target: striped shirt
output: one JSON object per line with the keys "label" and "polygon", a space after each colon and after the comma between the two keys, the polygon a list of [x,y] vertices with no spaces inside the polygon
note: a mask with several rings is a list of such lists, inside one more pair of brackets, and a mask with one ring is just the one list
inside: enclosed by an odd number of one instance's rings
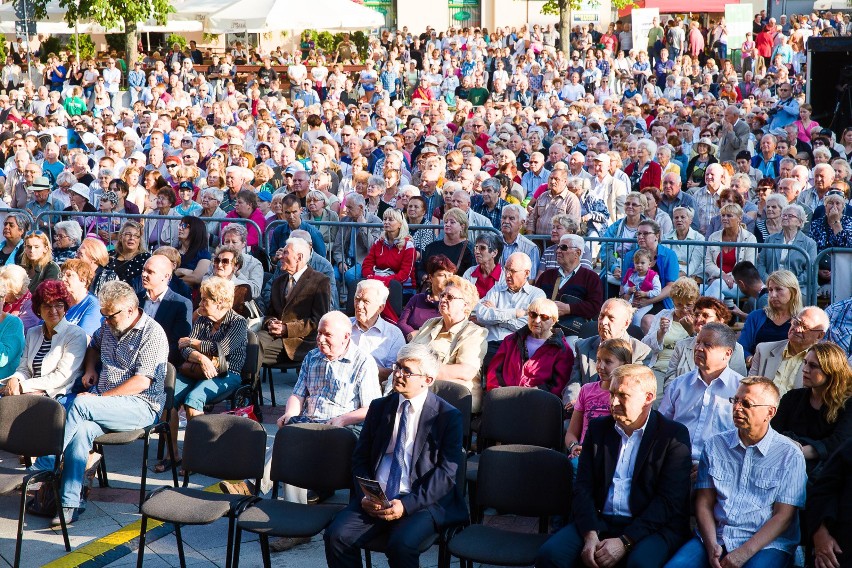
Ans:
{"label": "striped shirt", "polygon": [[344,355],[334,361],[330,360],[316,348],[309,352],[302,363],[297,381],[292,392],[295,396],[304,398],[300,416],[316,422],[324,422],[369,405],[371,401],[382,396],[379,383],[377,366],[372,356],[361,351],[351,340]]}
{"label": "striped shirt", "polygon": [[[751,446],[744,446],[736,429],[721,433],[707,441],[699,465],[696,489],[713,489],[717,492],[714,513],[718,540],[729,552],[741,546],[763,527],[772,516],[774,503],[781,503],[801,508],[805,503],[807,477],[804,457],[799,447],[788,438],[778,433],[770,427],[761,441]],[[798,514],[796,514],[787,529],[764,548],[778,549],[792,554],[799,543],[799,531]]]}
{"label": "striped shirt", "polygon": [[111,390],[137,375],[148,377],[151,381],[149,387],[136,395],[146,401],[155,412],[161,412],[165,397],[164,384],[169,346],[164,330],[159,324],[140,310],[138,319],[134,326],[116,338],[106,321],[93,335],[90,348],[99,351],[102,368],[94,392],[100,394]]}
{"label": "striped shirt", "polygon": [[[212,321],[206,316],[199,316],[192,327],[189,338],[202,340],[198,351],[210,357],[221,355],[226,357],[228,365],[228,371],[239,374],[242,370],[246,356],[247,334],[247,323],[245,319],[230,309],[224,317],[218,329],[214,330]],[[180,351],[186,360],[195,349],[188,347]]]}
{"label": "striped shirt", "polygon": [[53,339],[43,338],[42,343],[35,355],[32,362],[32,378],[38,378],[42,376],[41,369],[44,358],[50,350]]}

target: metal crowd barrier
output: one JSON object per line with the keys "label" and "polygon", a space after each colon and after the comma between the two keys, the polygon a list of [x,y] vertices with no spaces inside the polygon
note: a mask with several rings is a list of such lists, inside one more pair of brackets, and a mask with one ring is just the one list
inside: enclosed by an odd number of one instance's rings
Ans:
{"label": "metal crowd barrier", "polygon": [[[852,279],[845,278],[843,274],[837,274],[841,270],[852,270],[852,248],[844,247],[834,247],[819,251],[815,260],[811,265],[815,275],[817,275],[821,261],[828,256],[831,260],[831,293],[830,302],[833,303],[847,299],[852,297]],[[843,264],[837,262],[836,255],[850,255]],[[849,272],[844,274],[848,276]]]}
{"label": "metal crowd barrier", "polygon": [[[162,219],[172,221],[179,221],[183,216],[151,214],[104,213],[98,212],[87,212],[63,211],[47,211],[41,212],[34,218],[34,225],[40,222],[42,218],[49,217],[64,217],[68,218],[85,217],[95,217],[118,218],[126,221],[131,220],[138,221]],[[265,242],[262,236],[264,232],[256,222],[250,219],[237,218],[211,217],[196,217],[204,222],[232,223],[241,223],[247,225],[251,225],[257,230],[259,237],[259,246],[265,250]],[[48,220],[47,227],[47,231],[52,240],[52,223]],[[1,213],[13,210],[0,210]]]}
{"label": "metal crowd barrier", "polygon": [[29,210],[24,209],[12,208],[5,208],[0,210],[0,215],[4,218],[10,214],[15,213],[24,215],[29,218],[30,225],[33,230],[38,228],[35,223],[36,219]]}

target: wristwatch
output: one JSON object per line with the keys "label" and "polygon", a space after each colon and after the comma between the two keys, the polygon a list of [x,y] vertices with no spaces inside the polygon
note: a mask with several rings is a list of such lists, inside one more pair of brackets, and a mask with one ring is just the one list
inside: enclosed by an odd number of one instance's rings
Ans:
{"label": "wristwatch", "polygon": [[575,447],[579,445],[579,443],[575,441],[570,444],[569,445],[567,449],[568,453],[570,453],[573,449]]}
{"label": "wristwatch", "polygon": [[629,552],[632,546],[632,544],[626,536],[622,535],[619,538],[622,543],[624,547],[626,552]]}

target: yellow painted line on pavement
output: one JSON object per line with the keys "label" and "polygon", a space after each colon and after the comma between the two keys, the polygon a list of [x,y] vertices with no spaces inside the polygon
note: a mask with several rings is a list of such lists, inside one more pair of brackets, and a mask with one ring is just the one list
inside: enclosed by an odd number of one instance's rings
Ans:
{"label": "yellow painted line on pavement", "polygon": [[[109,534],[90,542],[55,560],[44,565],[43,568],[78,568],[95,559],[108,553],[113,550],[130,542],[139,537],[141,526],[141,518]],[[164,525],[164,522],[148,519],[146,534]],[[213,493],[221,493],[218,482],[202,490]]]}

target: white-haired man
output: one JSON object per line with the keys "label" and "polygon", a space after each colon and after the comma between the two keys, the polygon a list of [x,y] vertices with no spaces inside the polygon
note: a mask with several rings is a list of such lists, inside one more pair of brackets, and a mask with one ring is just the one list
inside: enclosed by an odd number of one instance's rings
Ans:
{"label": "white-haired man", "polygon": [[531,274],[537,274],[540,257],[540,252],[537,246],[527,238],[520,234],[521,227],[523,227],[527,218],[527,212],[520,205],[510,204],[503,208],[500,228],[503,236],[504,246],[501,260],[501,264],[505,265],[509,257],[516,252],[520,252],[528,255],[532,262]]}
{"label": "white-haired man", "polygon": [[352,341],[364,352],[372,355],[378,367],[379,379],[383,384],[390,375],[397,355],[401,347],[405,345],[405,339],[398,327],[389,323],[380,316],[387,302],[389,294],[388,288],[381,281],[370,279],[359,280],[355,291],[354,302],[354,309],[355,317],[350,318],[352,327]]}

